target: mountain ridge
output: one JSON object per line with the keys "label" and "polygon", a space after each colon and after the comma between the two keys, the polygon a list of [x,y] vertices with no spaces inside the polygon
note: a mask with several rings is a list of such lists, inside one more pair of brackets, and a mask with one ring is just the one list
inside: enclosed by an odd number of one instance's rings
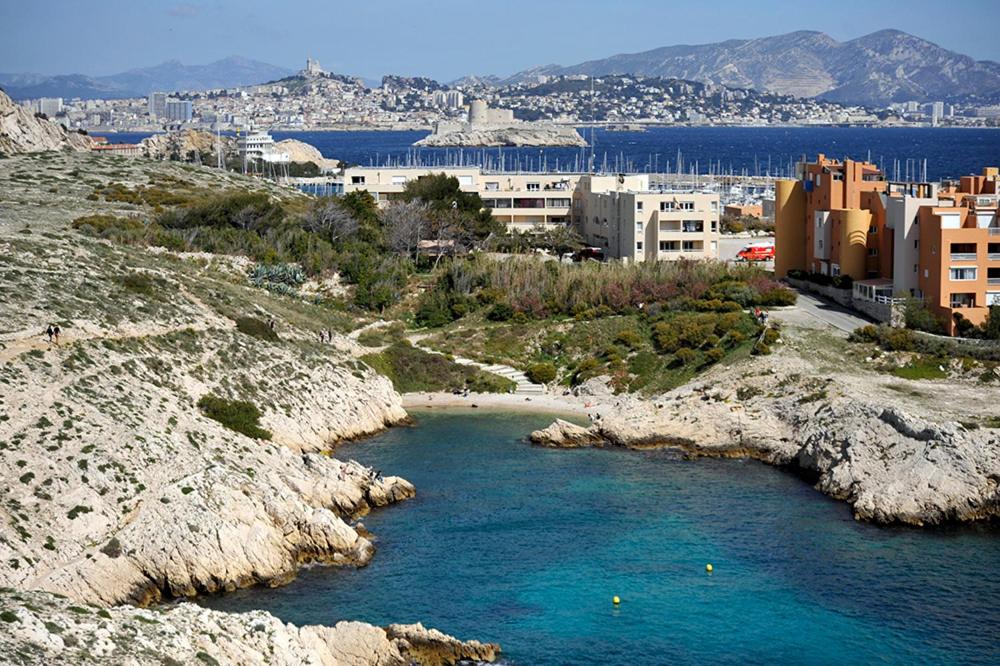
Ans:
{"label": "mountain ridge", "polygon": [[621,53],[568,66],[541,66],[522,71],[509,78],[507,82],[521,81],[539,75],[593,75],[622,74],[684,79],[805,97],[816,97],[841,103],[874,106],[903,101],[933,101],[977,97],[987,100],[1000,99],[1000,63],[988,60],[977,60],[899,30],[886,29],[841,42],[820,31],[804,30],[753,39],[732,39],[714,43],[670,45],[635,53]]}
{"label": "mountain ridge", "polygon": [[154,91],[173,92],[183,90],[201,90],[249,85],[282,78],[291,74],[293,70],[240,56],[228,57],[202,65],[185,65],[176,58],[150,67],[136,68],[106,76],[90,76],[82,74],[50,75],[7,73],[0,74],[0,84],[13,99],[18,100],[42,97],[56,97],[88,99],[142,97]]}

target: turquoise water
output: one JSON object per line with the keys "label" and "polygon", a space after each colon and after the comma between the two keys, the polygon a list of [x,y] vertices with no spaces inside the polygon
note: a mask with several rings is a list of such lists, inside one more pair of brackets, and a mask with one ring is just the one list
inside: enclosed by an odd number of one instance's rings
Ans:
{"label": "turquoise water", "polygon": [[[263,608],[290,622],[330,624],[345,618],[380,624],[419,621],[457,636],[501,642],[506,662],[519,665],[714,663],[1000,663],[1000,528],[983,526],[932,530],[878,527],[855,522],[847,506],[823,496],[793,474],[750,461],[720,460],[686,461],[667,451],[547,450],[524,444],[525,434],[550,422],[552,416],[487,413],[471,415],[420,412],[415,427],[393,429],[367,441],[343,446],[337,454],[410,479],[419,491],[415,500],[374,512],[363,521],[377,536],[378,554],[365,569],[309,568],[287,587],[251,590],[201,600],[206,606],[235,611]],[[613,594],[622,597],[620,608],[611,604]]]}

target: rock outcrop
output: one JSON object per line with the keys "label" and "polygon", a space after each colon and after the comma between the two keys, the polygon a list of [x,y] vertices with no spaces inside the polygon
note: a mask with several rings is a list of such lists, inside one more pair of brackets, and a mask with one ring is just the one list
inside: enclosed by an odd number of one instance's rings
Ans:
{"label": "rock outcrop", "polygon": [[236,140],[232,137],[226,136],[219,136],[209,131],[194,129],[184,129],[177,131],[155,134],[140,141],[147,158],[160,160],[175,159],[186,161],[190,155],[197,153],[205,163],[214,163],[214,158],[220,142],[224,156],[234,156],[237,152]]}
{"label": "rock outcrop", "polygon": [[325,158],[317,148],[307,143],[293,139],[286,139],[275,143],[274,148],[275,152],[280,153],[287,153],[291,162],[296,163],[312,163],[321,169],[326,168],[336,168],[339,164],[339,160],[329,159]]}
{"label": "rock outcrop", "polygon": [[418,141],[413,145],[442,147],[459,146],[482,147],[517,146],[586,146],[586,142],[573,127],[567,127],[548,124],[523,123],[512,127],[492,128],[478,128],[469,124],[466,129],[441,133],[434,133]]}
{"label": "rock outcrop", "polygon": [[60,125],[50,120],[35,116],[31,111],[13,102],[10,97],[0,89],[0,152],[9,155],[59,150],[91,150],[91,141],[89,137],[75,132],[70,132]]}
{"label": "rock outcrop", "polygon": [[74,605],[70,601],[47,593],[2,591],[0,595],[0,609],[4,630],[0,635],[0,653],[5,663],[26,665],[60,663],[163,665],[168,664],[226,664],[288,666],[443,666],[472,661],[494,661],[500,647],[473,641],[466,643],[435,630],[426,630],[420,625],[392,625],[387,630],[360,622],[342,621],[333,626],[298,626],[284,623],[267,612],[224,613],[185,603],[149,610],[126,607],[107,609]]}
{"label": "rock outcrop", "polygon": [[762,373],[747,377],[730,370],[720,374],[647,401],[621,395],[590,428],[583,429],[560,421],[531,434],[532,441],[545,446],[607,445],[630,448],[671,447],[681,449],[689,456],[744,457],[801,470],[822,492],[851,504],[857,518],[881,523],[932,524],[1000,517],[1000,431],[988,428],[969,429],[955,422],[931,423],[896,406],[858,395],[853,387],[792,375]]}

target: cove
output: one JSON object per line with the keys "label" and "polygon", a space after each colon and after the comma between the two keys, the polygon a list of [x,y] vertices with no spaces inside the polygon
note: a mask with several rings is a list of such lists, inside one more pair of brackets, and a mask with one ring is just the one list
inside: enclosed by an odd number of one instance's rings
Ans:
{"label": "cove", "polygon": [[[366,569],[308,567],[289,585],[273,589],[254,588],[198,600],[206,606],[228,611],[265,610],[297,624],[332,624],[345,618],[379,624],[419,621],[461,638],[500,642],[506,663],[520,665],[714,663],[983,663],[1000,663],[1000,530],[995,524],[934,529],[888,528],[855,522],[847,504],[827,498],[791,473],[751,461],[701,459],[688,462],[672,451],[550,450],[526,445],[525,435],[551,422],[552,415],[505,412],[417,412],[412,427],[394,428],[368,440],[340,446],[335,454],[406,478],[417,486],[416,499],[372,513],[362,521],[376,535],[378,552]],[[623,600],[617,609],[610,602],[615,594]]]}

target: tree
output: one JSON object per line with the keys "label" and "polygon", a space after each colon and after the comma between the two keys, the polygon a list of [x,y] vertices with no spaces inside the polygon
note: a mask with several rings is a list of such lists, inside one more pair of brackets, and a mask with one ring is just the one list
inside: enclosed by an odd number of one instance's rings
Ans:
{"label": "tree", "polygon": [[983,325],[983,334],[985,338],[992,340],[1000,340],[1000,305],[991,305],[988,314],[987,318]]}
{"label": "tree", "polygon": [[337,200],[332,198],[325,198],[318,201],[306,215],[304,221],[304,227],[309,231],[319,234],[331,242],[335,247],[356,236],[360,226],[357,220],[348,209]]}
{"label": "tree", "polygon": [[490,209],[486,208],[478,194],[473,192],[462,192],[458,178],[441,173],[428,175],[408,182],[401,196],[404,201],[420,200],[427,204],[433,212],[440,216],[446,213],[454,213],[450,220],[459,221],[463,235],[468,236],[470,240],[481,241],[493,234],[503,232],[505,226],[493,218]]}
{"label": "tree", "polygon": [[420,200],[394,202],[382,211],[382,222],[385,232],[387,245],[391,250],[411,257],[417,249],[419,242],[424,239],[430,232],[430,211],[428,206]]}

